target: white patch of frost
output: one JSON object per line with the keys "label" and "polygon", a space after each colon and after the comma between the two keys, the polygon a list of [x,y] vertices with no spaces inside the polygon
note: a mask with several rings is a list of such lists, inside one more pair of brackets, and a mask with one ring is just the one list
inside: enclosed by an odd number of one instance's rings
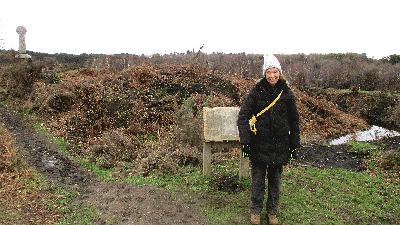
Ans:
{"label": "white patch of frost", "polygon": [[343,144],[350,141],[365,141],[378,140],[382,138],[387,137],[400,136],[400,133],[395,131],[386,129],[382,127],[377,126],[373,125],[370,130],[363,131],[357,132],[354,134],[349,134],[347,135],[331,141],[329,144],[332,145],[336,145]]}

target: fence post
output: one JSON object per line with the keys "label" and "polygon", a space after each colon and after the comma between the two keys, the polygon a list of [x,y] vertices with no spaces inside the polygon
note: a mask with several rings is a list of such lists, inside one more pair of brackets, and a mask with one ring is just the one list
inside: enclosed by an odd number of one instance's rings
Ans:
{"label": "fence post", "polygon": [[204,142],[203,147],[203,176],[210,176],[211,174],[211,160],[212,156],[211,149],[211,143],[207,142]]}

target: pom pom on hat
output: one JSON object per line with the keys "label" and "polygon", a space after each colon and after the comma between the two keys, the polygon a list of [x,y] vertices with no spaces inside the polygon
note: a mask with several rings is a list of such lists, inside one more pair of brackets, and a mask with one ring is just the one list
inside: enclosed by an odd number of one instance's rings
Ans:
{"label": "pom pom on hat", "polygon": [[277,68],[280,72],[281,75],[282,73],[282,71],[280,63],[278,59],[272,54],[264,54],[264,58],[263,73],[263,77],[265,74],[266,70],[268,70],[270,68]]}

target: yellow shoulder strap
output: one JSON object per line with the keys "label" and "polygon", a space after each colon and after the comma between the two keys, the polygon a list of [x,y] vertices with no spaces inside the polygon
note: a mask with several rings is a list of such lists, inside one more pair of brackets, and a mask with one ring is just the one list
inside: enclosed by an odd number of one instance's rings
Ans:
{"label": "yellow shoulder strap", "polygon": [[281,92],[274,101],[263,110],[260,112],[255,116],[253,115],[251,119],[249,120],[250,126],[250,130],[254,132],[256,134],[257,129],[255,128],[255,124],[257,120],[255,119],[271,108],[279,99],[283,91],[283,89]]}

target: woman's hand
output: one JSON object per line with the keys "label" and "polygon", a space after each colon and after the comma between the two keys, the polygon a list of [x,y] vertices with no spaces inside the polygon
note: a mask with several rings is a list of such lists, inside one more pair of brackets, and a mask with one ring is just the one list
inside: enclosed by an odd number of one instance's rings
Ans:
{"label": "woman's hand", "polygon": [[293,149],[291,153],[290,161],[294,160],[292,159],[297,159],[297,150],[295,149]]}
{"label": "woman's hand", "polygon": [[249,157],[251,153],[251,149],[249,144],[243,144],[242,147],[242,156],[245,157]]}

